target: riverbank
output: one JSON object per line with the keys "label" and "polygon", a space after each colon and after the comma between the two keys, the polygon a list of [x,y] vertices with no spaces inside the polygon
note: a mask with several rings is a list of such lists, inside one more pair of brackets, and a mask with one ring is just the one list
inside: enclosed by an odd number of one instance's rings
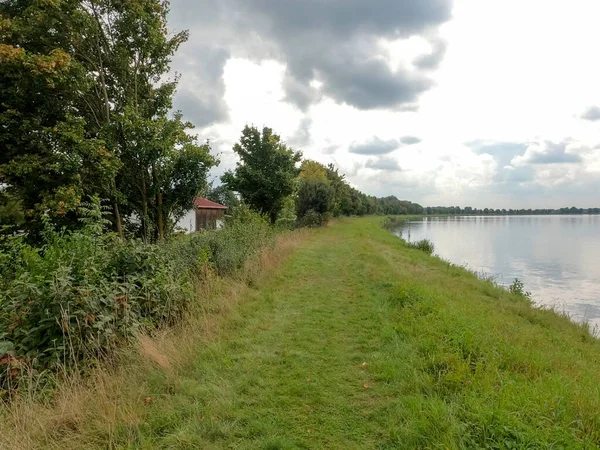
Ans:
{"label": "riverbank", "polygon": [[246,276],[243,283],[213,287],[219,300],[206,307],[205,315],[178,332],[142,342],[139,353],[117,371],[76,386],[52,407],[23,402],[2,417],[0,446],[15,448],[357,448],[596,448],[600,443],[600,345],[586,329],[553,312],[533,308],[525,299],[511,294],[463,270],[408,246],[380,226],[382,218],[345,219],[330,227],[283,238],[278,247],[263,255],[261,275]]}

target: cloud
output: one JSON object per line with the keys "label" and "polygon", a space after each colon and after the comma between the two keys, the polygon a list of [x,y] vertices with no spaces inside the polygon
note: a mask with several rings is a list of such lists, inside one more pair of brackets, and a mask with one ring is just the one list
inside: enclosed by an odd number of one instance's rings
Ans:
{"label": "cloud", "polygon": [[517,156],[511,161],[512,165],[517,166],[528,164],[538,165],[549,164],[580,163],[583,161],[580,155],[568,151],[569,140],[567,140],[557,143],[546,141],[529,145],[523,156]]}
{"label": "cloud", "polygon": [[223,72],[224,66],[230,55],[225,49],[207,47],[202,45],[185,45],[174,61],[179,70],[186,73],[186,77],[181,79],[179,87],[173,101],[174,109],[182,111],[185,119],[190,120],[196,127],[203,127],[227,120],[228,116],[228,107],[223,98],[225,90],[223,79]]}
{"label": "cloud", "polygon": [[312,119],[305,117],[300,121],[299,125],[291,139],[289,140],[289,144],[296,149],[309,145],[311,139],[310,128],[312,124]]}
{"label": "cloud", "polygon": [[527,149],[528,144],[520,142],[509,142],[503,141],[499,142],[489,141],[479,141],[466,142],[465,145],[471,148],[477,155],[488,154],[492,156],[498,162],[500,166],[505,166],[510,164],[510,163],[515,157],[523,155]]}
{"label": "cloud", "polygon": [[399,142],[396,140],[390,140],[384,141],[378,137],[374,137],[369,140],[363,143],[353,143],[350,147],[348,152],[361,155],[379,155],[391,153],[399,147]]}
{"label": "cloud", "polygon": [[402,170],[397,160],[393,159],[394,158],[383,156],[385,157],[380,157],[376,159],[370,159],[366,161],[365,167],[367,168],[380,170],[387,171],[400,171]]}
{"label": "cloud", "polygon": [[404,136],[400,138],[400,142],[405,145],[412,145],[417,144],[421,142],[421,139],[417,137],[413,136]]}
{"label": "cloud", "polygon": [[432,51],[428,54],[422,55],[416,58],[413,62],[415,66],[421,69],[427,69],[431,70],[437,68],[443,59],[446,53],[447,47],[447,42],[441,39],[438,39],[431,43]]}
{"label": "cloud", "polygon": [[582,113],[581,118],[587,120],[592,121],[596,121],[600,120],[600,107],[596,106],[591,106],[588,108]]}
{"label": "cloud", "polygon": [[[443,57],[446,45],[437,38],[433,39],[431,53],[404,67],[390,67],[386,52],[379,46],[382,39],[392,40],[421,35],[427,38],[436,35],[436,29],[451,18],[453,0],[342,0],[275,1],[271,0],[207,0],[200,2],[182,0],[173,4],[172,23],[176,28],[190,27],[190,40],[209,43],[213,42],[234,56],[257,60],[269,58],[286,64],[287,72],[284,82],[286,99],[304,110],[324,95],[363,110],[413,108],[420,95],[434,85],[429,73]],[[321,83],[320,90],[310,86],[315,79]]]}

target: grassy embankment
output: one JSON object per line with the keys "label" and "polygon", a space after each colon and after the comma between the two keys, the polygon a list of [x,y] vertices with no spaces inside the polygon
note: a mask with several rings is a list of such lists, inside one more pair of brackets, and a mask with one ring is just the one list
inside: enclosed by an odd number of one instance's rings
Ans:
{"label": "grassy embankment", "polygon": [[0,430],[7,447],[102,448],[249,448],[280,449],[305,448],[393,448],[406,449],[429,448],[596,448],[600,443],[600,343],[583,328],[554,313],[532,308],[526,301],[445,262],[412,249],[380,227],[379,217],[344,221],[326,229],[284,237],[276,249],[263,255],[258,265],[271,275],[254,277],[253,288],[240,283],[224,287],[203,316],[184,329],[145,341],[137,358],[132,357],[119,371],[94,377],[91,386],[65,389],[57,405],[46,407],[25,402],[13,406],[12,414],[4,416]]}

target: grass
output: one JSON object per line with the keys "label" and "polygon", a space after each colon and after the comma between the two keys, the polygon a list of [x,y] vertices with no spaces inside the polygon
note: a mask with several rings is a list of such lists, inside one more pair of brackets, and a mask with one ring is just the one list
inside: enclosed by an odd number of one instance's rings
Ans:
{"label": "grass", "polygon": [[128,355],[120,369],[78,383],[51,404],[16,402],[0,421],[1,445],[7,448],[114,448],[385,449],[574,449],[597,448],[600,444],[600,342],[590,336],[588,330],[551,311],[534,309],[527,300],[479,279],[467,271],[412,248],[380,227],[378,217],[342,221],[326,229],[288,235],[277,247],[263,254],[243,283],[215,281],[206,311],[175,332],[143,340],[134,356]]}

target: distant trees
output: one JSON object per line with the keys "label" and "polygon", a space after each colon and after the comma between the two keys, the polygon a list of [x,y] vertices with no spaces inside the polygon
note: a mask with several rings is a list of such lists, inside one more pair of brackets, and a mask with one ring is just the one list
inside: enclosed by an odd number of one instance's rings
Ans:
{"label": "distant trees", "polygon": [[545,215],[568,214],[600,214],[600,208],[584,208],[568,207],[557,209],[503,209],[485,208],[481,209],[468,206],[463,208],[456,206],[444,207],[446,206],[438,206],[434,207],[429,207],[425,208],[425,214],[472,215]]}
{"label": "distant trees", "polygon": [[306,160],[302,162],[300,178],[300,187],[297,198],[297,209],[298,219],[301,224],[307,224],[316,225],[326,223],[329,217],[375,214],[388,214],[392,215],[411,214],[423,214],[423,206],[407,201],[402,201],[393,196],[382,198],[367,195],[349,185],[344,178],[332,164],[325,166],[315,161]]}
{"label": "distant trees", "polygon": [[234,171],[229,171],[222,176],[223,183],[230,189],[239,193],[244,201],[255,210],[268,216],[273,224],[276,221],[284,205],[285,198],[289,196],[295,191],[300,170],[296,165],[301,159],[301,153],[293,150],[283,143],[278,135],[273,133],[272,129],[264,127],[261,133],[256,127],[247,126],[243,129],[240,141],[234,145],[233,149],[240,159]]}

